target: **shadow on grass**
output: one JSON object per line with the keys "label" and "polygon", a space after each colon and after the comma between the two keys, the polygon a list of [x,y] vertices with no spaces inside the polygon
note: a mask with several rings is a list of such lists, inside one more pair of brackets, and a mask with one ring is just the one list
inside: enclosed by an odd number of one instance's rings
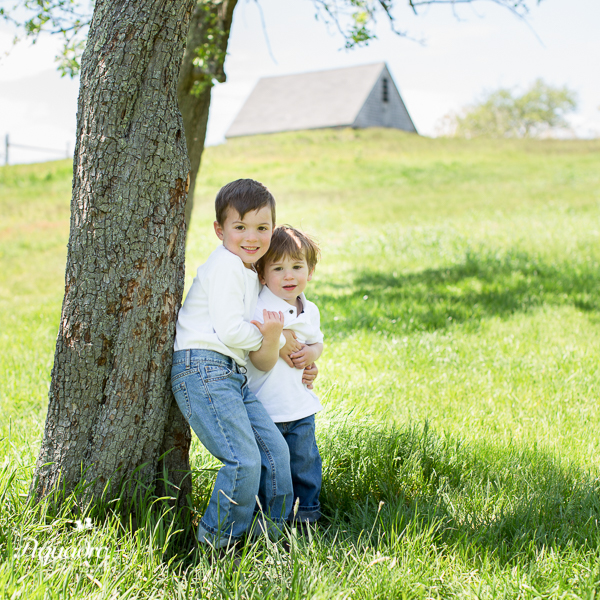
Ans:
{"label": "shadow on grass", "polygon": [[[556,456],[543,450],[522,445],[471,444],[449,435],[439,435],[425,423],[401,427],[366,420],[357,422],[349,419],[333,421],[320,431],[319,444],[323,461],[323,485],[321,496],[324,527],[338,544],[353,543],[371,535],[371,544],[383,546],[382,550],[396,555],[404,538],[425,536],[428,543],[444,546],[478,559],[488,555],[503,563],[518,559],[525,562],[536,560],[536,552],[543,547],[580,548],[597,547],[600,543],[600,480],[578,468],[561,464]],[[196,470],[194,507],[197,515],[203,512],[209,499],[217,469],[208,468]]]}
{"label": "shadow on grass", "polygon": [[584,311],[600,312],[600,268],[596,261],[578,258],[579,262],[548,263],[523,252],[496,253],[471,251],[467,253],[463,262],[446,268],[430,269],[415,273],[358,272],[349,293],[321,293],[316,299],[322,312],[325,332],[329,337],[343,337],[361,329],[400,333],[443,329],[453,323],[478,325],[483,318],[495,316],[504,317],[544,305],[572,305]]}
{"label": "shadow on grass", "polygon": [[536,560],[536,551],[543,547],[597,547],[600,540],[597,523],[600,518],[600,481],[576,468],[561,466],[555,457],[540,450],[516,446],[502,447],[471,447],[452,437],[440,437],[426,425],[398,428],[366,422],[352,425],[331,425],[320,442],[324,460],[323,490],[321,497],[324,515],[336,529],[341,526],[361,537],[370,531],[378,543],[393,552],[404,536],[417,536],[426,533],[428,542],[452,547],[474,557],[491,556],[502,562],[518,559]]}
{"label": "shadow on grass", "polygon": [[[538,560],[542,549],[595,551],[600,543],[600,482],[582,469],[562,466],[552,454],[522,446],[468,445],[455,437],[439,435],[425,424],[392,428],[381,422],[336,420],[321,432],[319,441],[323,459],[323,485],[321,500],[324,515],[323,526],[318,528],[316,546],[303,554],[302,570],[325,569],[330,554],[372,555],[374,547],[386,558],[405,556],[407,547],[426,560],[433,546],[441,553],[467,558],[477,564],[492,560],[503,565],[524,565]],[[37,540],[41,547],[68,546],[86,552],[91,543],[102,550],[91,564],[126,556],[135,564],[161,565],[176,577],[200,567],[200,577],[217,578],[224,591],[219,597],[233,597],[238,569],[233,561],[222,561],[215,552],[192,550],[196,524],[189,506],[178,509],[148,489],[140,487],[138,500],[132,507],[111,503],[107,511],[98,508],[79,511],[76,502],[66,502],[56,514],[45,500],[38,504],[22,501],[12,473],[0,472],[0,493],[7,522],[18,525],[0,529],[3,556],[16,553],[34,569],[37,557],[23,546],[27,540]],[[260,597],[269,597],[270,589],[289,573],[288,560],[277,548],[247,541],[244,547],[246,566],[255,578],[251,584],[266,591]],[[207,499],[214,481],[214,469],[202,470],[202,497]],[[284,567],[264,576],[265,553]],[[80,526],[91,516],[89,530]],[[301,569],[301,563],[296,562],[293,569]]]}

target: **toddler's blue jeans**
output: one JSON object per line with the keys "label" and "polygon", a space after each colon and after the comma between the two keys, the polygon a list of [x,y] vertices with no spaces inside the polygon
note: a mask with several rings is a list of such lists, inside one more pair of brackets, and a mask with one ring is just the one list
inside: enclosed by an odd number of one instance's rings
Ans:
{"label": "toddler's blue jeans", "polygon": [[299,505],[296,515],[290,514],[289,518],[305,522],[312,522],[317,520],[321,517],[319,498],[322,480],[322,463],[315,437],[315,415],[291,422],[276,423],[277,427],[282,434],[289,448],[291,473],[293,486],[294,504],[299,500]]}
{"label": "toddler's blue jeans", "polygon": [[288,446],[262,405],[247,386],[246,378],[233,359],[214,351],[193,349],[174,352],[171,376],[172,389],[180,409],[199,439],[209,452],[222,462],[207,509],[200,521],[197,536],[199,541],[222,547],[235,541],[251,527],[257,497],[266,516],[277,525],[286,520],[292,507],[292,486]]}

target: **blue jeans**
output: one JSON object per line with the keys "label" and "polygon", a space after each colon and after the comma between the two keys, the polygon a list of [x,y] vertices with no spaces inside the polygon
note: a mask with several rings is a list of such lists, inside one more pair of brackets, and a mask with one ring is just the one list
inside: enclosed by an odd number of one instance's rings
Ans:
{"label": "blue jeans", "polygon": [[303,522],[312,522],[317,520],[321,517],[319,498],[322,480],[322,463],[315,437],[315,415],[291,422],[276,423],[277,427],[282,434],[289,448],[291,473],[293,487],[294,503],[299,500],[298,510],[295,516],[291,512],[290,517]]}
{"label": "blue jeans", "polygon": [[292,506],[292,487],[288,446],[261,404],[248,388],[246,379],[233,359],[219,353],[207,350],[182,350],[174,353],[171,374],[172,390],[181,411],[202,443],[210,453],[222,462],[207,509],[200,521],[197,537],[200,542],[208,542],[217,547],[222,547],[240,538],[251,526],[257,497],[266,516],[277,525],[286,520]]}

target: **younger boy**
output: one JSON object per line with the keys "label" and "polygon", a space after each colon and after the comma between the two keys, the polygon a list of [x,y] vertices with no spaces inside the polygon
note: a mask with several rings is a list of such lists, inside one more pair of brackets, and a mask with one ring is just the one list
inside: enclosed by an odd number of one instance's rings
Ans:
{"label": "younger boy", "polygon": [[251,323],[258,298],[259,282],[254,265],[268,250],[275,221],[275,200],[265,186],[250,179],[241,179],[224,186],[218,193],[215,203],[216,212],[215,231],[222,243],[199,269],[178,316],[171,379],[173,393],[183,414],[207,450],[222,462],[207,509],[200,521],[197,534],[198,541],[220,548],[234,542],[247,531],[252,522],[257,496],[261,498],[262,509],[276,523],[286,520],[292,505],[292,485],[287,444],[261,404],[247,387],[244,373],[247,351],[257,351],[264,345],[263,353],[271,350],[276,354],[285,341],[282,334],[283,316],[275,312],[264,311],[261,322]]}
{"label": "younger boy", "polygon": [[322,407],[316,395],[302,383],[302,370],[320,357],[323,349],[323,335],[320,330],[320,316],[317,306],[305,298],[304,291],[314,272],[319,256],[319,249],[314,241],[302,233],[288,226],[281,226],[274,230],[269,250],[256,264],[260,280],[264,286],[260,294],[254,318],[259,322],[263,311],[281,311],[284,316],[284,330],[293,331],[298,341],[297,350],[288,357],[280,357],[271,371],[263,372],[255,359],[256,353],[250,352],[250,363],[246,366],[249,385],[283,435],[289,448],[294,501],[298,506],[295,518],[303,522],[315,522],[320,516],[319,496],[321,487],[322,465],[315,437],[315,415]]}

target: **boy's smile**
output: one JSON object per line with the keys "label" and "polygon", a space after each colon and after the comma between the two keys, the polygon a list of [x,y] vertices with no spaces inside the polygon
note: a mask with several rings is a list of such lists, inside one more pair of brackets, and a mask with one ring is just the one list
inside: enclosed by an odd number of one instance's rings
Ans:
{"label": "boy's smile", "polygon": [[265,267],[263,276],[260,282],[268,287],[273,294],[291,304],[296,305],[296,299],[305,289],[307,284],[312,278],[313,272],[309,270],[305,257],[300,260],[285,256],[274,262],[269,262]]}
{"label": "boy's smile", "polygon": [[216,235],[222,240],[225,248],[239,257],[247,268],[252,268],[253,264],[266,253],[269,247],[273,229],[271,208],[266,206],[257,210],[246,213],[242,219],[235,208],[229,207],[225,221],[222,225],[215,221],[214,226]]}

